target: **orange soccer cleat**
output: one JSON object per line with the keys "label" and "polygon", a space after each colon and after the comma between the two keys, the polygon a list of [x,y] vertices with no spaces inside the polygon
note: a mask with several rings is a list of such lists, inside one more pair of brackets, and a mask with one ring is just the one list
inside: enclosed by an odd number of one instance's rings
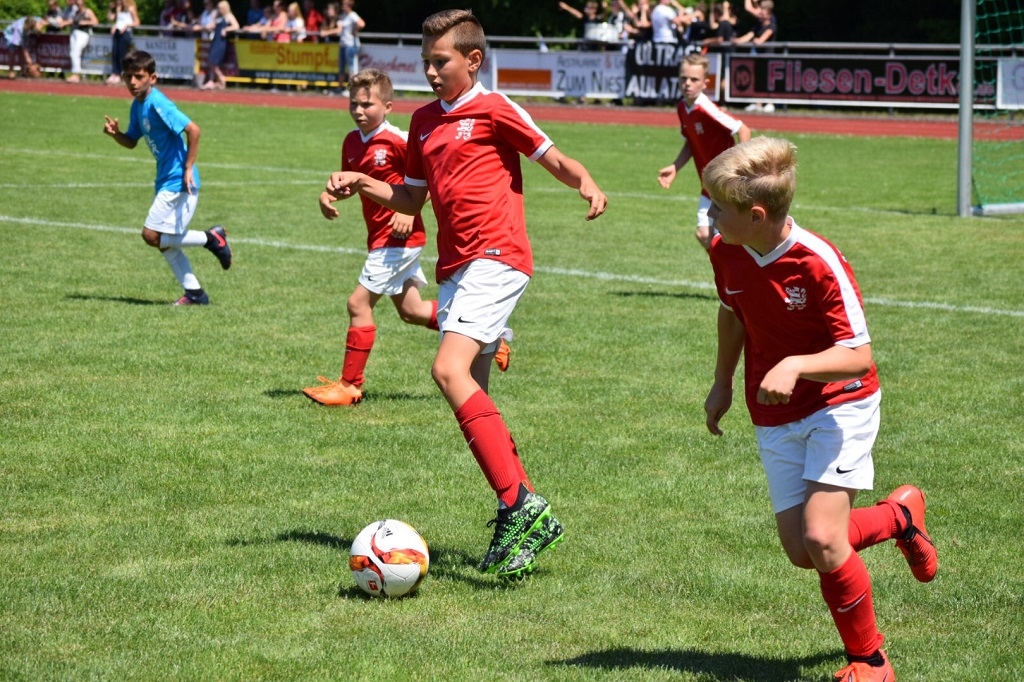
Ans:
{"label": "orange soccer cleat", "polygon": [[331,381],[322,376],[317,379],[324,383],[320,386],[304,388],[303,392],[307,397],[317,403],[330,406],[353,405],[361,401],[363,393],[360,388],[342,379],[336,382]]}
{"label": "orange soccer cleat", "polygon": [[835,678],[844,682],[895,682],[895,677],[893,669],[884,651],[879,650],[884,664],[878,668],[865,662],[853,662],[835,674]]}
{"label": "orange soccer cleat", "polygon": [[495,352],[493,360],[501,372],[506,372],[510,365],[511,348],[503,337],[500,341],[498,349]]}
{"label": "orange soccer cleat", "polygon": [[914,485],[903,485],[892,492],[887,499],[899,505],[907,516],[908,528],[896,541],[896,545],[904,555],[915,578],[921,582],[929,582],[935,577],[938,565],[936,549],[926,530],[925,521],[926,504],[923,492]]}

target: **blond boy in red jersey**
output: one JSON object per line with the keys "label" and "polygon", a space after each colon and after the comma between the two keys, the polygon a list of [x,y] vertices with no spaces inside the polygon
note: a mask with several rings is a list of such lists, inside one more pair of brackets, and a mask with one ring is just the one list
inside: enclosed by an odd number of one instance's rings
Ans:
{"label": "blond boy in red jersey", "polygon": [[[699,179],[707,164],[722,152],[740,142],[748,140],[751,135],[750,129],[742,122],[721,109],[705,94],[708,77],[709,62],[706,56],[699,54],[690,54],[685,57],[680,65],[680,86],[683,96],[677,107],[683,145],[673,163],[659,170],[659,183],[666,189],[670,188],[678,172],[692,158]],[[702,189],[699,199],[695,237],[707,251],[714,235],[707,213],[711,203],[706,191]]]}
{"label": "blond boy in red jersey", "polygon": [[502,95],[488,91],[477,82],[486,49],[485,33],[476,17],[468,10],[445,10],[423,21],[423,71],[438,100],[414,112],[409,130],[409,151],[404,184],[386,184],[361,174],[335,173],[325,189],[339,200],[358,193],[402,213],[417,213],[429,195],[438,223],[438,320],[443,336],[432,366],[432,376],[452,409],[473,454],[499,500],[493,540],[478,569],[504,577],[521,577],[534,569],[538,555],[562,541],[563,528],[551,513],[550,503],[534,491],[503,419],[487,393],[490,360],[507,322],[533,273],[532,251],[526,234],[520,154],[540,164],[562,183],[577,190],[588,205],[588,221],[604,213],[608,200],[583,165],[561,153],[523,110]]}
{"label": "blond boy in red jersey", "polygon": [[844,645],[848,664],[835,676],[844,682],[895,682],[876,622],[871,579],[859,551],[894,538],[916,579],[925,583],[935,578],[938,556],[925,527],[925,500],[920,488],[903,484],[876,506],[853,509],[857,491],[873,488],[874,470],[872,450],[880,423],[881,394],[860,292],[849,263],[829,241],[797,225],[788,213],[796,185],[795,148],[786,140],[759,137],[731,148],[712,160],[704,170],[703,182],[713,202],[709,214],[719,232],[709,250],[719,297],[717,358],[713,385],[705,402],[706,426],[713,435],[721,435],[720,421],[732,405],[733,379],[741,354],[744,358],[744,396],[755,430],[780,539],[788,558],[797,567],[817,571],[821,593]]}

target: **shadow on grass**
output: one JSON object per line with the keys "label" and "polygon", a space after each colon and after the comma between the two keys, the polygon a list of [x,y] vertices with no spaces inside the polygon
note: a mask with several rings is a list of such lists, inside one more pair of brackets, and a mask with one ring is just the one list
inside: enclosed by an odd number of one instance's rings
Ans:
{"label": "shadow on grass", "polygon": [[675,650],[645,651],[628,648],[615,648],[587,653],[571,659],[548,661],[547,665],[556,666],[590,668],[607,671],[632,669],[665,669],[694,674],[710,681],[751,682],[772,682],[785,680],[818,679],[800,675],[803,667],[813,667],[835,658],[839,665],[845,665],[845,659],[841,651],[804,657],[779,659],[732,653],[713,653],[689,649]]}
{"label": "shadow on grass", "polygon": [[152,300],[129,297],[88,295],[80,294],[70,294],[65,296],[65,298],[71,300],[97,301],[121,303],[140,306],[169,306],[172,302],[165,300]]}
{"label": "shadow on grass", "polygon": [[705,294],[689,292],[642,291],[616,291],[611,293],[616,296],[625,298],[636,297],[659,298],[690,299],[696,300],[717,301],[717,296],[713,294]]}
{"label": "shadow on grass", "polygon": [[[379,401],[423,401],[435,399],[436,395],[434,392],[428,393],[414,394],[405,392],[383,392],[369,391],[364,394],[362,402]],[[305,396],[301,389],[287,389],[279,388],[264,390],[263,395],[272,399],[277,399],[295,397],[301,397],[311,403],[313,402]]]}
{"label": "shadow on grass", "polygon": [[347,551],[351,545],[351,541],[335,535],[318,531],[291,530],[278,533],[275,537],[259,538],[229,538],[224,544],[234,547],[244,547],[266,545],[281,542],[301,542],[318,545],[341,551]]}
{"label": "shadow on grass", "polygon": [[[523,581],[504,580],[492,575],[481,574],[477,569],[478,559],[461,550],[431,546],[430,551],[430,564],[428,578],[456,581],[480,590],[508,589],[518,587]],[[248,547],[269,545],[282,542],[298,542],[320,546],[348,554],[353,540],[320,531],[291,530],[281,532],[271,537],[241,538],[230,538],[225,541],[226,545],[232,547]],[[367,596],[357,587],[342,583],[339,587],[338,596],[342,598],[363,597]]]}

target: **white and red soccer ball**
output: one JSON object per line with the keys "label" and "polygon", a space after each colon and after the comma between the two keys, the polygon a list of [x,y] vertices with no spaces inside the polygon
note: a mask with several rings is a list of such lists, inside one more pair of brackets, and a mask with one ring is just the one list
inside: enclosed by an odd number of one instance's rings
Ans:
{"label": "white and red soccer ball", "polygon": [[401,597],[413,594],[426,576],[429,566],[429,552],[427,544],[415,529],[406,523],[393,519],[385,519],[368,524],[353,540],[350,552],[349,567],[358,586],[370,596]]}

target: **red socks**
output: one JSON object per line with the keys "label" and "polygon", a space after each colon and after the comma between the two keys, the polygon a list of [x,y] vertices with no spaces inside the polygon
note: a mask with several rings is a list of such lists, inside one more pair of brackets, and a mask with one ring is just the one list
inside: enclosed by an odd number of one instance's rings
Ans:
{"label": "red socks", "polygon": [[432,310],[431,317],[426,326],[428,329],[437,331],[439,329],[439,325],[437,319],[437,314],[438,304],[437,300],[430,301],[432,306]]}
{"label": "red socks", "polygon": [[856,553],[863,549],[897,537],[901,532],[900,524],[905,525],[905,515],[895,502],[888,500],[883,501],[871,507],[857,508],[851,511],[849,526],[849,541]]}
{"label": "red socks", "polygon": [[361,386],[364,382],[364,371],[375,340],[376,327],[371,325],[363,327],[349,327],[347,332],[345,356],[341,378],[346,381],[356,386]]}
{"label": "red socks", "polygon": [[471,396],[455,413],[455,417],[476,460],[490,485],[502,502],[511,507],[516,503],[520,483],[533,490],[517,453],[514,442],[501,416],[493,402],[485,392],[481,390]]}
{"label": "red socks", "polygon": [[873,605],[871,579],[863,562],[855,551],[845,563],[837,569],[827,573],[819,573],[821,592],[830,610],[848,656],[859,658],[869,657],[879,649],[884,639],[877,629]]}

